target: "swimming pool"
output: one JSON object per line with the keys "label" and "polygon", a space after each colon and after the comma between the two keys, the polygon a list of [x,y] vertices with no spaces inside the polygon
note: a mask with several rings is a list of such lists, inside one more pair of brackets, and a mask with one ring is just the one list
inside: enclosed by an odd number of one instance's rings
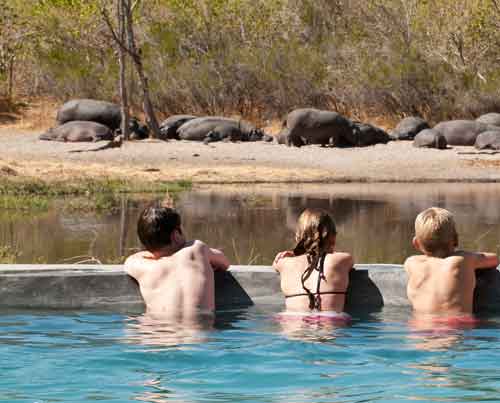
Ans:
{"label": "swimming pool", "polygon": [[391,308],[369,316],[355,316],[350,326],[337,327],[331,323],[308,323],[276,320],[277,307],[252,308],[220,312],[214,322],[204,321],[194,324],[164,323],[140,314],[121,314],[82,312],[5,312],[0,315],[0,401],[11,402],[194,402],[389,402],[428,401],[447,402],[500,401],[500,357],[499,322],[493,318],[475,328],[458,330],[444,329],[414,330],[408,322],[409,311]]}

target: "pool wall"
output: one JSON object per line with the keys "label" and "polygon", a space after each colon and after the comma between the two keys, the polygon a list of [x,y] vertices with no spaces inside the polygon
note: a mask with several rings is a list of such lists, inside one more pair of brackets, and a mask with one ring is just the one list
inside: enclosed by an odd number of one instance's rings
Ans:
{"label": "pool wall", "polygon": [[[144,305],[136,282],[125,273],[121,265],[0,265],[0,304],[1,308],[24,309],[100,309],[121,311],[126,310],[144,310]],[[377,310],[384,306],[409,306],[406,294],[406,274],[401,265],[367,264],[359,264],[351,274],[350,284],[347,298],[347,310]],[[218,308],[224,308],[249,305],[284,304],[284,299],[280,291],[279,277],[270,266],[231,266],[230,272],[216,273],[216,300]],[[476,311],[500,311],[500,272],[496,269],[478,271],[475,301]]]}

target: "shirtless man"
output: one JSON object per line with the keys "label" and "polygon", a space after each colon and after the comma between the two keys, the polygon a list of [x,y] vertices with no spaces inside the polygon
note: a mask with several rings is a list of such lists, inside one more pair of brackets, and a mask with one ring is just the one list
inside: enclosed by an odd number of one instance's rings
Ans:
{"label": "shirtless man", "polygon": [[432,207],[420,213],[417,217],[415,223],[415,236],[413,240],[413,246],[424,254],[410,257],[405,261],[404,267],[408,275],[407,294],[417,318],[446,321],[465,322],[472,320],[473,304],[473,297],[475,285],[475,269],[496,267],[499,263],[497,255],[493,253],[468,252],[456,250],[458,243],[458,235],[456,231],[453,216],[450,212],[442,208]]}
{"label": "shirtless man", "polygon": [[139,238],[146,250],[130,256],[125,263],[125,269],[127,273],[138,281],[141,293],[146,304],[147,312],[180,319],[193,318],[202,313],[212,313],[215,308],[214,283],[214,270],[227,270],[230,263],[221,251],[210,248],[201,241],[186,242],[181,227],[180,215],[171,208],[151,207],[145,209],[140,216],[137,229]]}

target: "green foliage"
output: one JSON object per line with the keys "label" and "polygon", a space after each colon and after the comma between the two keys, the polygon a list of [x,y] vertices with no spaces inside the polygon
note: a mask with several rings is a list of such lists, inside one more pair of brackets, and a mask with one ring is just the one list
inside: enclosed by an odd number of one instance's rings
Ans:
{"label": "green foliage", "polygon": [[0,246],[0,264],[16,264],[18,257],[22,254],[18,250],[13,248],[10,246]]}
{"label": "green foliage", "polygon": [[[500,34],[500,12],[497,1],[487,0],[210,0],[143,0],[135,10],[136,34],[150,81],[156,107],[166,114],[182,112],[201,113],[237,113],[252,117],[275,117],[297,106],[335,107],[354,114],[362,110],[397,114],[420,113],[436,120],[451,115],[466,117],[500,107]],[[113,3],[96,0],[14,0],[9,3],[11,11],[0,11],[0,18],[9,19],[11,31],[21,32],[24,20],[36,35],[24,45],[24,81],[29,89],[36,88],[61,98],[76,97],[115,98],[117,93],[117,63],[114,45],[101,15],[101,7],[105,4],[111,17],[115,15]],[[134,77],[130,75],[132,99],[138,99],[139,90]],[[466,106],[463,100],[476,100],[476,107]]]}

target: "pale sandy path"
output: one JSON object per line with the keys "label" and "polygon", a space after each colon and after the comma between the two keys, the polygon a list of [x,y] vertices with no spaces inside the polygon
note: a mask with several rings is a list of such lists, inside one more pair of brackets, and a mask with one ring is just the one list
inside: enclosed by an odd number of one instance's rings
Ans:
{"label": "pale sandy path", "polygon": [[[207,145],[199,143],[180,141],[163,142],[159,141],[130,142],[120,148],[96,152],[70,153],[69,150],[94,148],[106,143],[79,144],[39,141],[36,133],[0,128],[0,175],[13,175],[12,168],[18,176],[33,176],[56,179],[70,178],[74,176],[97,176],[132,177],[155,180],[170,180],[187,179],[197,183],[276,182],[411,181],[500,181],[500,154],[479,154],[471,147],[457,147],[445,151],[414,148],[410,142],[395,142],[363,148],[338,149],[313,146],[295,148],[269,143],[214,143]],[[475,154],[458,154],[468,151]]]}

